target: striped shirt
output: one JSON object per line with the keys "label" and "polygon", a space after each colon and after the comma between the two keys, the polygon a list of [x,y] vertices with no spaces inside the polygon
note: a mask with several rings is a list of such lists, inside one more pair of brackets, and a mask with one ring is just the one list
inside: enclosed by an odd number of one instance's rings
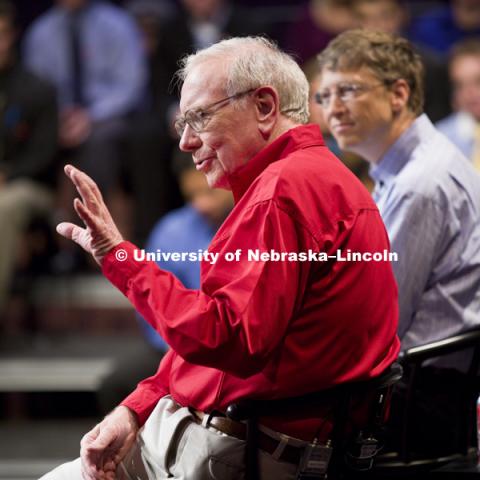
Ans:
{"label": "striped shirt", "polygon": [[381,213],[390,237],[392,251],[398,253],[398,261],[392,264],[398,284],[400,312],[398,333],[404,349],[448,337],[480,325],[480,176],[473,168],[471,164],[448,139],[436,130],[426,115],[420,115],[390,148],[378,164],[372,167],[370,173],[376,184],[373,195]]}

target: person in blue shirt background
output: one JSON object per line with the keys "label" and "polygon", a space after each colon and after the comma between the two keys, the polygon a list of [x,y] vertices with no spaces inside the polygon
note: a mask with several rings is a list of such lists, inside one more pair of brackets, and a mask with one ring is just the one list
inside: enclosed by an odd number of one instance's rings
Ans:
{"label": "person in blue shirt background", "polygon": [[477,37],[457,43],[451,51],[449,61],[449,70],[453,89],[452,102],[455,112],[439,122],[436,126],[450,141],[456,145],[467,158],[471,160],[475,168],[480,172],[480,41]]}
{"label": "person in blue shirt background", "polygon": [[[51,82],[56,87],[60,116],[58,136],[61,150],[60,155],[62,163],[72,163],[88,173],[99,185],[110,206],[118,192],[123,170],[123,142],[129,130],[128,119],[131,114],[141,107],[145,94],[147,82],[147,69],[145,53],[140,32],[134,20],[124,9],[102,0],[56,0],[53,6],[33,22],[26,32],[23,45],[23,58],[25,65],[40,77]],[[73,217],[72,204],[74,193],[70,186],[61,177],[59,201],[67,216]],[[121,209],[116,209],[113,216],[121,216]]]}

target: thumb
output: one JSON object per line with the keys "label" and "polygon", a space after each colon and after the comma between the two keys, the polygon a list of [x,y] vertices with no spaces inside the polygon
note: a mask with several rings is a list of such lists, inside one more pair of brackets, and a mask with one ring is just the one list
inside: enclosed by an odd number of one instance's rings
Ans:
{"label": "thumb", "polygon": [[63,222],[59,224],[58,224],[56,228],[57,233],[58,233],[68,239],[72,240],[73,238],[73,231],[75,227],[75,225],[71,223],[67,222]]}
{"label": "thumb", "polygon": [[73,241],[82,247],[85,251],[90,252],[90,249],[88,243],[89,239],[86,230],[74,224],[66,222],[63,222],[58,225],[56,229],[58,233],[68,239]]}
{"label": "thumb", "polygon": [[101,429],[99,434],[92,442],[89,446],[89,450],[103,450],[113,443],[116,438],[115,432],[111,428],[107,428]]}

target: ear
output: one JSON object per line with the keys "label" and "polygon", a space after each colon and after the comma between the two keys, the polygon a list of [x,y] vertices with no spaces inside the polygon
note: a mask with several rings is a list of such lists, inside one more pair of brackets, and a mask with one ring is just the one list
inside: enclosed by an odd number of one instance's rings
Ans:
{"label": "ear", "polygon": [[406,80],[402,79],[397,79],[392,85],[390,90],[391,94],[391,103],[394,113],[398,113],[402,111],[407,106],[410,95],[410,88]]}
{"label": "ear", "polygon": [[279,99],[277,91],[272,86],[263,86],[258,88],[254,95],[258,125],[259,130],[264,138],[268,138],[270,135],[277,121],[279,114]]}

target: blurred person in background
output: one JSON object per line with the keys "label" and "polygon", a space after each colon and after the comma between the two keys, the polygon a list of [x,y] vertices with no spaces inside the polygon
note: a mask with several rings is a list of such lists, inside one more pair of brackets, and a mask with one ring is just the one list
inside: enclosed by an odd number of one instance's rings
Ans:
{"label": "blurred person in background", "polygon": [[167,1],[155,2],[144,0],[133,0],[126,5],[133,14],[140,28],[146,49],[149,67],[148,101],[145,108],[136,116],[129,132],[127,154],[132,173],[129,178],[134,193],[135,207],[136,238],[139,243],[143,244],[148,234],[159,217],[182,203],[175,176],[170,169],[169,160],[177,149],[177,134],[174,127],[174,123],[178,110],[178,98],[172,84],[172,78],[178,67],[178,62],[184,55],[209,45],[225,37],[263,32],[261,25],[249,11],[227,0],[181,0],[175,9]]}
{"label": "blurred person in background", "polygon": [[[172,168],[178,179],[185,205],[172,211],[159,220],[151,232],[145,246],[146,252],[194,252],[207,249],[215,233],[233,207],[233,198],[230,191],[210,188],[203,173],[197,170],[190,155],[178,150],[174,155]],[[139,315],[141,329],[150,347],[137,352],[133,358],[124,358],[113,373],[105,379],[99,391],[99,400],[103,413],[107,414],[116,406],[134,389],[136,384],[147,376],[154,374],[157,367],[168,346],[156,330]],[[187,289],[200,289],[200,261],[182,261],[160,260],[156,263],[162,268],[174,274]]]}
{"label": "blurred person in background", "polygon": [[448,5],[440,6],[428,11],[419,17],[413,19],[410,31],[410,39],[416,43],[434,50],[440,55],[445,57],[450,48],[456,43],[470,36],[480,35],[480,0],[450,0]]}
{"label": "blurred person in background", "polygon": [[[370,173],[375,182],[374,197],[386,226],[393,251],[398,253],[398,260],[392,263],[398,285],[400,314],[398,334],[404,350],[455,335],[480,326],[480,178],[465,157],[432,124],[423,111],[423,68],[420,57],[406,39],[380,32],[353,30],[340,35],[319,56],[321,79],[317,97],[329,127],[341,148],[358,154],[371,163]],[[448,454],[455,444],[455,432],[458,427],[460,407],[441,391],[440,385],[450,390],[450,373],[432,366],[424,375],[425,386],[437,383],[439,388],[433,392],[427,389],[418,395],[417,410],[411,413],[418,422],[415,449],[433,456]],[[463,370],[463,360],[447,359],[444,368]],[[403,405],[398,410],[392,409],[392,422],[401,421]],[[455,370],[455,378],[462,381],[462,372]]]}
{"label": "blurred person in background", "polygon": [[[410,15],[405,1],[401,0],[356,0],[352,5],[353,12],[356,19],[358,27],[376,31],[380,31],[396,35],[402,35],[408,38],[409,34]],[[421,56],[425,69],[425,96],[424,111],[434,123],[449,114],[451,110],[449,101],[450,89],[446,62],[430,48],[420,45],[414,45]]]}
{"label": "blurred person in background", "polygon": [[472,161],[476,170],[480,172],[480,37],[466,40],[454,46],[450,54],[449,67],[450,77],[453,89],[452,100],[452,105],[455,112],[437,124],[437,128],[449,138],[462,152],[468,158]]}
{"label": "blurred person in background", "polygon": [[327,45],[330,40],[340,33],[354,26],[354,21],[351,8],[352,4],[352,0],[311,0],[302,10],[301,8],[298,19],[294,20],[286,32],[284,42],[286,51],[294,55],[299,63],[303,64],[314,57],[317,54]]}
{"label": "blurred person in background", "polygon": [[88,172],[102,187],[107,194],[115,188],[119,180],[121,157],[119,151],[119,143],[126,130],[128,114],[137,109],[143,97],[146,80],[145,60],[139,32],[132,18],[122,9],[102,0],[56,0],[56,5],[36,20],[26,32],[24,47],[25,64],[40,76],[49,80],[56,86],[61,114],[59,133],[60,144],[67,152],[68,160]]}
{"label": "blurred person in background", "polygon": [[1,116],[0,141],[0,318],[4,312],[5,305],[12,278],[20,236],[34,217],[40,215],[46,215],[53,203],[52,187],[55,179],[55,171],[54,160],[57,148],[57,132],[58,128],[57,107],[54,88],[20,65],[15,50],[17,34],[15,24],[15,9],[10,2],[4,0],[0,1],[0,106]]}
{"label": "blurred person in background", "polygon": [[173,91],[172,79],[178,68],[178,62],[185,55],[209,46],[225,38],[236,36],[243,36],[264,33],[263,25],[252,15],[250,10],[240,7],[228,0],[179,0],[179,9],[172,19],[163,26],[156,51],[155,62],[154,81],[155,97],[158,103],[158,111],[163,113],[167,128],[175,142],[178,140],[173,124],[178,112],[178,98]]}
{"label": "blurred person in background", "polygon": [[172,142],[164,121],[165,114],[160,105],[164,96],[160,93],[158,76],[162,69],[158,62],[158,49],[163,30],[176,14],[177,9],[172,0],[131,0],[125,3],[125,7],[135,20],[140,32],[148,68],[148,80],[141,107],[132,115],[125,141],[125,171],[129,174],[124,176],[126,187],[131,196],[135,213],[132,220],[133,236],[138,244],[144,245],[151,230],[160,217],[169,211],[181,205],[182,201],[176,178],[171,171],[169,159],[171,158]]}

